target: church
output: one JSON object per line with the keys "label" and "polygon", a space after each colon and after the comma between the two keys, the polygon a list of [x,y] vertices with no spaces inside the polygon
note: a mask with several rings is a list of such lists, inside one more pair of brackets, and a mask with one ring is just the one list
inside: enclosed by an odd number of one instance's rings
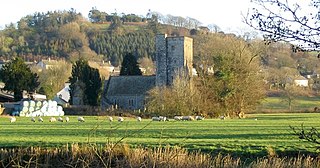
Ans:
{"label": "church", "polygon": [[111,107],[115,107],[121,109],[131,110],[144,109],[146,101],[147,92],[153,88],[157,86],[168,86],[172,84],[176,74],[174,74],[183,68],[191,77],[192,75],[193,51],[193,39],[188,37],[180,36],[182,37],[169,37],[165,34],[160,34],[156,36],[156,75],[146,76],[110,76],[108,80],[105,81],[105,83],[102,95],[101,105],[102,109],[106,109]]}

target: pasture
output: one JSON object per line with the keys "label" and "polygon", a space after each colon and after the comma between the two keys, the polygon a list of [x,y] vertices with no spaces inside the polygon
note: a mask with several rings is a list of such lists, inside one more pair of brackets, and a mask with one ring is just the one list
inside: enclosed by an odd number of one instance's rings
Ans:
{"label": "pasture", "polygon": [[44,122],[31,122],[29,117],[18,117],[16,122],[10,123],[8,117],[0,117],[0,147],[4,148],[37,146],[46,147],[62,147],[68,144],[77,143],[81,144],[90,143],[100,144],[113,143],[124,143],[134,147],[156,147],[169,145],[172,146],[176,145],[191,150],[199,150],[211,153],[230,153],[235,156],[248,157],[265,156],[273,153],[282,156],[317,152],[315,146],[307,142],[303,142],[293,135],[289,125],[299,127],[303,124],[306,128],[315,127],[319,127],[320,114],[316,113],[283,113],[279,114],[250,114],[244,119],[208,119],[201,121],[179,121],[157,122],[150,119],[143,119],[140,123],[132,118],[125,118],[124,122],[120,123],[116,121],[109,122],[106,116],[84,116],[86,122],[77,122],[77,116],[70,116],[70,122],[49,122],[49,117],[44,117]]}

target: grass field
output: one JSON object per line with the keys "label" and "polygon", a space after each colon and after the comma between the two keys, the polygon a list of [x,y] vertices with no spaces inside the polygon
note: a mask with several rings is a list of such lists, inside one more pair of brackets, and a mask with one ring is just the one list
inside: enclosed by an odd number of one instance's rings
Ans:
{"label": "grass field", "polygon": [[[288,103],[287,103],[285,98],[281,97],[268,97],[264,100],[263,100],[261,105],[259,105],[255,111],[256,112],[260,113],[273,112],[290,112]],[[292,111],[295,112],[313,112],[315,107],[320,107],[320,97],[318,96],[314,97],[297,97],[292,103]]]}
{"label": "grass field", "polygon": [[17,122],[13,123],[9,123],[9,118],[5,117],[0,117],[0,147],[26,147],[30,146],[53,147],[59,147],[73,143],[93,143],[104,144],[110,142],[115,143],[120,142],[135,146],[154,146],[177,145],[192,150],[199,150],[214,153],[231,153],[236,156],[248,157],[263,156],[275,152],[280,155],[292,155],[300,153],[317,153],[316,149],[313,144],[301,141],[294,135],[288,125],[300,127],[302,122],[306,128],[313,126],[319,127],[320,114],[316,113],[295,113],[283,114],[252,114],[244,119],[228,119],[224,120],[216,119],[209,119],[201,121],[183,121],[153,122],[149,119],[145,119],[141,122],[137,122],[132,118],[127,118],[122,124],[115,121],[111,122],[107,121],[106,117],[90,116],[85,117],[86,122],[82,123],[78,122],[76,116],[70,116],[72,122],[58,122],[50,123],[48,118],[44,118],[46,122],[31,122],[29,118],[17,118]]}

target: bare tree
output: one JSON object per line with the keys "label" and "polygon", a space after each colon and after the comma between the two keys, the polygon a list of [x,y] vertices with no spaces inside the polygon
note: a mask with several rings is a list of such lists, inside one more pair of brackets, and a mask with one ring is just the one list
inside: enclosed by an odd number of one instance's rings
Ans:
{"label": "bare tree", "polygon": [[257,30],[264,32],[264,36],[267,41],[282,41],[293,42],[300,47],[298,49],[311,50],[318,50],[320,46],[320,35],[319,37],[320,29],[320,3],[318,0],[300,1],[297,3],[292,1],[284,0],[252,0],[253,3],[256,4],[254,8],[248,10],[247,16],[244,16],[244,22],[251,27]]}

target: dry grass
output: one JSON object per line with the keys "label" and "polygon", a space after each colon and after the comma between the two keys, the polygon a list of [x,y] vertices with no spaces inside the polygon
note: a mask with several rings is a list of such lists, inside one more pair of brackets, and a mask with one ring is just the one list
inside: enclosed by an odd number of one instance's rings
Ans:
{"label": "dry grass", "polygon": [[127,145],[117,145],[111,144],[104,146],[71,144],[71,146],[66,145],[64,148],[53,148],[47,149],[39,147],[0,149],[0,167],[63,167],[134,167],[169,167],[198,168],[215,167],[249,167],[254,168],[275,167],[279,168],[284,167],[320,167],[320,162],[318,158],[307,157],[287,158],[269,157],[257,159],[257,160],[249,163],[240,160],[240,159],[219,155],[213,157],[208,154],[197,152],[189,152],[185,149],[170,146],[151,149],[138,148],[132,149]]}

